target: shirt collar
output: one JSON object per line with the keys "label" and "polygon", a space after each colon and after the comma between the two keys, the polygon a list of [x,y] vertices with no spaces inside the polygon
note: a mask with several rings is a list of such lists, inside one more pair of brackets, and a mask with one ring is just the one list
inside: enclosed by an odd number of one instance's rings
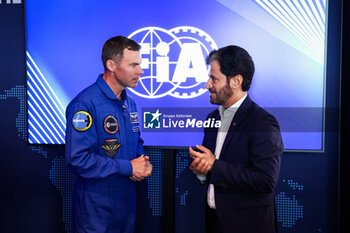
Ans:
{"label": "shirt collar", "polygon": [[245,99],[246,99],[247,95],[246,93],[244,96],[235,103],[228,108],[226,110],[222,105],[218,108],[220,116],[222,119],[225,111],[226,114],[227,113],[234,114],[240,106]]}
{"label": "shirt collar", "polygon": [[[97,80],[97,82],[101,90],[109,99],[118,100],[119,100],[117,96],[116,96],[112,90],[108,85],[103,78],[103,74],[100,74]],[[121,94],[123,100],[126,100],[127,96],[126,90],[124,89]]]}

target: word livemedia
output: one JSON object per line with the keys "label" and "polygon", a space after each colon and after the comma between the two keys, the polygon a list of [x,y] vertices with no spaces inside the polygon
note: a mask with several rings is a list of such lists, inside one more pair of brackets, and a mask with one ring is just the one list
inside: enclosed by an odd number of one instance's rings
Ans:
{"label": "word livemedia", "polygon": [[221,121],[214,118],[210,118],[204,121],[200,120],[198,120],[195,118],[183,120],[173,120],[170,118],[167,119],[163,118],[163,128],[220,128],[221,124]]}

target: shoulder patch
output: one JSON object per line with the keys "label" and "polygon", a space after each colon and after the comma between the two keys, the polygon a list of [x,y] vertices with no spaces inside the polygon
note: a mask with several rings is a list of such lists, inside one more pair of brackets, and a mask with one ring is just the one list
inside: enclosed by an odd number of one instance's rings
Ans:
{"label": "shoulder patch", "polygon": [[79,111],[75,113],[72,118],[72,122],[73,128],[77,130],[78,131],[85,131],[89,129],[91,127],[92,123],[92,119],[91,114],[85,111]]}

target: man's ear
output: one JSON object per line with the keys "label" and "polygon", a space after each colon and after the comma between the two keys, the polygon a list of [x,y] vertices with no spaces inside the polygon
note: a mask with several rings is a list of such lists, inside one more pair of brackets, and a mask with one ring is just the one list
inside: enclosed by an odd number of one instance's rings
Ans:
{"label": "man's ear", "polygon": [[114,71],[116,67],[116,64],[113,60],[109,59],[106,61],[106,66],[109,71]]}
{"label": "man's ear", "polygon": [[243,82],[243,78],[240,74],[235,76],[231,78],[230,79],[230,88],[232,88],[236,89],[240,87],[241,87],[241,86]]}

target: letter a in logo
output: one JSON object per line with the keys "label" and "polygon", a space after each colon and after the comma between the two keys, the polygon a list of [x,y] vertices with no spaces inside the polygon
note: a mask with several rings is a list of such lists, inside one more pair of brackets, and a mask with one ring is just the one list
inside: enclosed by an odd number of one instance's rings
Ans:
{"label": "letter a in logo", "polygon": [[181,51],[179,57],[172,81],[175,82],[186,82],[188,77],[194,77],[197,82],[206,82],[208,78],[208,72],[200,45],[201,44],[195,43],[184,43]]}

